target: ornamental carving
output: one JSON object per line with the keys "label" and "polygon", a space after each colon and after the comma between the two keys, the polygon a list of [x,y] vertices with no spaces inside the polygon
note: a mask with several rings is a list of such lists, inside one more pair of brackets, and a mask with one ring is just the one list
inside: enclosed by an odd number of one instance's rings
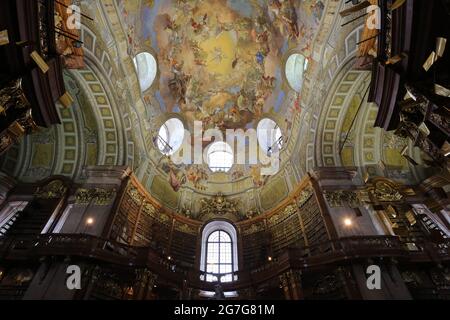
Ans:
{"label": "ornamental carving", "polygon": [[298,207],[302,207],[312,196],[314,193],[312,187],[307,187],[305,190],[301,191],[301,192],[298,197],[297,202]]}
{"label": "ornamental carving", "polygon": [[35,122],[32,115],[32,111],[31,109],[27,111],[22,117],[18,118],[17,122],[24,130],[26,134],[31,134],[37,131],[38,130],[38,126]]}
{"label": "ornamental carving", "polygon": [[412,271],[406,271],[400,274],[404,282],[408,284],[408,286],[417,287],[422,283],[422,281],[420,277],[416,272]]}
{"label": "ornamental carving", "polygon": [[12,146],[15,142],[15,140],[13,136],[7,132],[5,133],[0,135],[0,154],[2,154],[8,150],[10,146]]}
{"label": "ornamental carving", "polygon": [[190,226],[186,224],[182,224],[181,226],[177,226],[176,229],[177,230],[184,233],[196,235],[197,233],[197,229],[194,227]]}
{"label": "ornamental carving", "polygon": [[110,190],[98,188],[90,189],[81,188],[77,190],[76,197],[76,204],[92,204],[102,206],[109,205],[115,197],[116,193],[116,189],[110,189]]}
{"label": "ornamental carving", "polygon": [[201,204],[200,217],[208,215],[220,216],[231,215],[239,216],[239,212],[237,208],[237,202],[227,199],[222,193],[218,193],[215,197],[211,198],[205,198],[201,200]]}
{"label": "ornamental carving", "polygon": [[139,192],[136,188],[133,187],[128,190],[128,194],[134,202],[135,202],[139,205],[141,205],[141,204],[144,199],[144,198]]}
{"label": "ornamental carving", "polygon": [[358,192],[354,191],[344,190],[337,190],[335,191],[326,191],[325,194],[326,199],[331,207],[343,207],[356,208],[362,206],[362,202],[359,196]]}
{"label": "ornamental carving", "polygon": [[258,209],[254,208],[249,210],[243,215],[246,216],[242,218],[250,219],[254,218],[260,215],[261,215],[261,211]]}
{"label": "ornamental carving", "polygon": [[22,79],[18,79],[13,81],[12,81],[6,86],[0,90],[0,114],[8,112],[8,109],[13,108],[20,109],[25,108],[29,108],[30,105],[26,97],[22,88]]}
{"label": "ornamental carving", "polygon": [[39,187],[35,193],[35,197],[39,199],[56,199],[63,198],[67,190],[67,188],[61,180],[55,180],[43,187]]}
{"label": "ornamental carving", "polygon": [[17,118],[17,120],[10,124],[8,128],[0,133],[0,155],[7,151],[12,145],[19,142],[20,138],[24,136],[25,134],[29,134],[36,131],[38,127],[32,118],[31,110],[28,110],[24,115]]}
{"label": "ornamental carving", "polygon": [[383,181],[380,181],[375,183],[374,189],[372,191],[372,195],[375,200],[381,202],[392,202],[399,201],[403,199],[403,195],[392,185],[388,183]]}
{"label": "ornamental carving", "polygon": [[320,277],[316,282],[314,286],[313,293],[315,295],[326,295],[334,293],[339,290],[340,285],[338,280],[335,274],[328,274],[330,275],[325,275]]}
{"label": "ornamental carving", "polygon": [[143,208],[143,212],[148,215],[154,217],[158,216],[157,215],[157,211],[155,207],[151,204],[149,203],[145,203]]}
{"label": "ornamental carving", "polygon": [[283,211],[281,211],[274,215],[269,219],[269,223],[271,224],[275,224],[276,223],[280,220],[282,220],[286,218],[295,214],[297,214],[298,210],[298,209],[295,204],[290,204],[292,205],[288,205]]}
{"label": "ornamental carving", "polygon": [[448,133],[450,132],[450,122],[448,118],[443,116],[436,113],[431,113],[429,117],[430,122],[431,121],[435,124],[443,129]]}
{"label": "ornamental carving", "polygon": [[265,230],[264,224],[262,223],[253,223],[251,226],[246,229],[243,230],[243,234],[246,235],[248,235],[263,231]]}

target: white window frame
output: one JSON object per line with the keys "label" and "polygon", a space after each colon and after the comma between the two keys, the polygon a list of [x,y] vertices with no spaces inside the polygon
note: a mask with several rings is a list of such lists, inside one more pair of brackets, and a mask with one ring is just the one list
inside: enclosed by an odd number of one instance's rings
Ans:
{"label": "white window frame", "polygon": [[[232,272],[237,272],[239,268],[238,267],[238,255],[237,236],[237,232],[234,226],[230,223],[226,221],[212,221],[205,226],[202,233],[201,251],[200,268],[201,272],[206,272],[207,251],[207,247],[209,236],[216,231],[223,231],[227,233],[231,237],[232,247],[232,259],[233,263],[232,268]],[[233,281],[237,281],[237,276],[233,276]],[[201,280],[207,280],[203,276]]]}

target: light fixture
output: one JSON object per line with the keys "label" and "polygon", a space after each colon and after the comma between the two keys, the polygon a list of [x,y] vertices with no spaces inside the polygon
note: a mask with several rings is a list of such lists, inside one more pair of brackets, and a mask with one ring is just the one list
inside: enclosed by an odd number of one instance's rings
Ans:
{"label": "light fixture", "polygon": [[352,226],[353,224],[353,223],[352,219],[348,218],[347,218],[345,219],[344,220],[344,225],[348,227]]}
{"label": "light fixture", "polygon": [[89,218],[86,220],[86,224],[89,225],[93,225],[94,223],[94,219],[93,218]]}
{"label": "light fixture", "polygon": [[274,259],[270,256],[268,258],[269,263],[270,262]]}
{"label": "light fixture", "polygon": [[171,256],[167,256],[169,257],[167,258],[169,261],[173,259],[172,258]]}

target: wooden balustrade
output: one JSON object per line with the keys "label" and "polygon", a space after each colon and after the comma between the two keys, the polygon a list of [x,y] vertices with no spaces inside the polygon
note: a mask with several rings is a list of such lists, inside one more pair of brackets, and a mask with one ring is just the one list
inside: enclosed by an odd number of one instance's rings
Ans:
{"label": "wooden balustrade", "polygon": [[[78,234],[50,234],[41,235],[36,239],[20,239],[14,238],[0,239],[0,256],[4,259],[20,259],[20,257],[33,257],[37,259],[43,256],[75,256],[107,262],[135,268],[147,268],[153,273],[171,283],[180,284],[186,279],[189,287],[201,290],[214,291],[214,287],[217,283],[205,281],[207,275],[222,277],[227,275],[215,275],[180,266],[176,261],[170,261],[152,248],[146,247],[135,247],[96,237]],[[296,269],[314,268],[333,263],[365,258],[384,257],[392,257],[402,259],[412,259],[416,261],[423,261],[427,259],[439,259],[447,261],[450,259],[450,240],[440,244],[417,244],[418,250],[411,252],[399,238],[394,236],[371,236],[367,237],[353,237],[336,239],[308,247],[287,249],[277,260],[253,270],[243,270],[231,274],[234,281],[221,284],[225,291],[243,289],[272,279],[289,270]]]}

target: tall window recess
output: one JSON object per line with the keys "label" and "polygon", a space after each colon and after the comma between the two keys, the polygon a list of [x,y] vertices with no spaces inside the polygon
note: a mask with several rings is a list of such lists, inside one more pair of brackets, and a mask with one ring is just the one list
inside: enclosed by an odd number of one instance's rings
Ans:
{"label": "tall window recess", "polygon": [[28,201],[18,201],[14,202],[9,202],[0,212],[0,238],[6,236],[8,232],[14,224],[18,218],[21,212],[25,209],[28,204]]}
{"label": "tall window recess", "polygon": [[201,271],[206,272],[206,277],[202,276],[202,280],[209,282],[231,282],[237,280],[237,277],[232,274],[238,271],[237,233],[233,225],[224,221],[214,221],[205,226],[202,236],[202,250],[200,267]]}

